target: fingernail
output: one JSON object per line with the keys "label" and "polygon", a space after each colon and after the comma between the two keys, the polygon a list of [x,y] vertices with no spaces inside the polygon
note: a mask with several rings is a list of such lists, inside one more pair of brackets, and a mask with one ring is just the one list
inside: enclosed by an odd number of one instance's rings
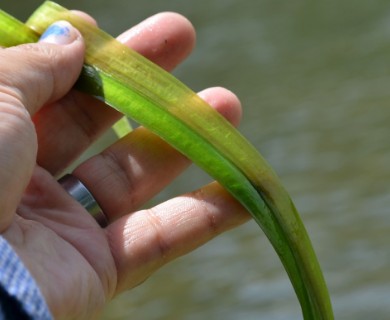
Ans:
{"label": "fingernail", "polygon": [[40,38],[40,42],[64,45],[72,43],[78,36],[78,34],[71,24],[65,21],[59,21],[54,23],[44,32]]}

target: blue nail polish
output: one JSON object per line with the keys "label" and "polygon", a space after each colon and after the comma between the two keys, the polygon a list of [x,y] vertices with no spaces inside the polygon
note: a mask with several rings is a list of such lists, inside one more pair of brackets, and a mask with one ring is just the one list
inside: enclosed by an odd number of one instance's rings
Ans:
{"label": "blue nail polish", "polygon": [[68,44],[74,40],[74,32],[71,31],[71,26],[68,22],[62,21],[53,24],[44,32],[40,38],[40,42],[50,43],[57,44]]}

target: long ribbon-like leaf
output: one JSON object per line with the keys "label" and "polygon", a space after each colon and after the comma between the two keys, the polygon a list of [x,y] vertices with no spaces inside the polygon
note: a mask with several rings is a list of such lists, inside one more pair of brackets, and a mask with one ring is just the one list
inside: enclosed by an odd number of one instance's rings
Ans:
{"label": "long ribbon-like leaf", "polygon": [[8,46],[37,41],[39,35],[52,23],[58,20],[66,20],[73,24],[83,35],[87,47],[84,67],[76,88],[95,96],[156,133],[202,168],[223,185],[237,199],[243,204],[263,230],[276,250],[290,278],[301,305],[304,319],[334,319],[328,291],[324,279],[308,235],[288,194],[271,168],[251,144],[221,116],[181,82],[148,60],[118,42],[112,37],[53,2],[47,1],[34,13],[25,25],[2,12],[0,16],[0,45]]}

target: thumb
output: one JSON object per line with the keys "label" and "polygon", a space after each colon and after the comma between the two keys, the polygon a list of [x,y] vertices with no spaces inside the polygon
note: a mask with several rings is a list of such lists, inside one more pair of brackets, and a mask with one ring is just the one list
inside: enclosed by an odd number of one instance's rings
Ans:
{"label": "thumb", "polygon": [[35,129],[30,117],[43,105],[60,98],[68,92],[78,77],[82,66],[84,54],[84,45],[80,33],[68,23],[60,21],[48,28],[41,38],[39,43],[18,46],[6,49],[0,49],[0,182],[0,232],[8,226],[19,203],[23,192],[29,181],[33,170],[36,164],[37,142]]}
{"label": "thumb", "polygon": [[1,50],[0,53],[0,93],[11,93],[31,115],[44,104],[59,98],[69,91],[69,90],[79,76],[84,56],[84,46],[82,38],[79,32],[66,21],[59,21],[50,26],[41,37],[39,43],[23,45]]}

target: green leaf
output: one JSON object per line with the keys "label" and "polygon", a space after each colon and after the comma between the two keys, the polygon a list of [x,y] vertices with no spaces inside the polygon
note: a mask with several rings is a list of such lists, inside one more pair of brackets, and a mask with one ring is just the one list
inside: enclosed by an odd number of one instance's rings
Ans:
{"label": "green leaf", "polygon": [[7,47],[15,46],[26,43],[35,42],[39,40],[39,35],[30,28],[26,26],[21,22],[13,17],[2,10],[0,10],[0,46]]}
{"label": "green leaf", "polygon": [[83,35],[87,47],[84,67],[76,88],[94,96],[153,131],[206,171],[227,189],[248,210],[267,236],[278,254],[290,278],[301,305],[304,319],[333,319],[333,313],[327,288],[310,240],[293,203],[275,173],[253,146],[221,116],[181,82],[148,60],[121,44],[101,30],[85,22],[79,17],[57,4],[47,1],[30,18],[26,25],[34,31],[26,31],[26,26],[13,19],[10,25],[6,13],[1,14],[0,27],[0,46],[10,46],[27,42],[36,42],[38,34],[42,34],[51,23],[58,20],[69,20]]}
{"label": "green leaf", "polygon": [[125,116],[124,116],[113,125],[113,129],[119,139],[125,136],[132,131],[132,128],[130,123],[127,117]]}

